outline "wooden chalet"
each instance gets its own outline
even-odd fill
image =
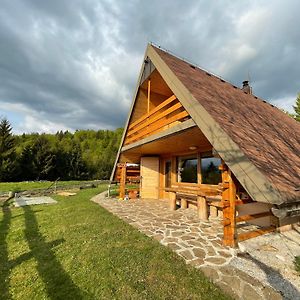
[[[205,220],[213,216],[222,215],[224,227],[224,245],[234,246],[240,241],[269,232],[281,226],[300,221],[300,124],[275,107],[252,94],[246,81],[241,89],[149,43],[146,51],[134,97],[110,181],[117,181],[120,185],[120,197],[135,196],[137,191],[126,189],[126,183],[135,183],[139,180],[139,198],[164,199],[170,201],[170,208],[194,206],[198,209],[199,218]],[[238,233],[237,224],[243,222],[249,222],[258,226],[256,230],[245,233]]]

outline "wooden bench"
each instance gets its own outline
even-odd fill
[[[181,208],[187,208],[190,201],[197,206],[199,218],[203,220],[208,220],[208,206],[213,207],[210,216],[217,216],[217,207],[220,207],[221,197],[218,190],[214,189],[197,187],[181,186],[183,187],[178,187],[164,188],[164,190],[173,194],[170,200],[170,208],[175,211],[176,207],[176,203],[179,199]]]

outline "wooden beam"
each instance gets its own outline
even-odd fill
[[[252,238],[262,235],[272,232],[276,230],[276,226],[270,226],[268,227],[267,227],[256,230],[249,232],[243,233],[238,235],[238,241],[243,241]]]
[[[140,173],[140,170],[138,169],[127,169],[127,173]]]
[[[162,128],[162,127],[166,126],[172,123],[180,120],[190,115],[185,111],[183,111],[171,117],[164,120],[162,120],[151,125],[147,128],[141,132],[126,140],[126,144],[128,144],[144,137],[148,135],[149,134],[153,134],[155,131],[160,130],[161,132]]]
[[[224,232],[223,243],[225,246],[236,247],[237,245],[236,219],[236,208],[235,204],[236,200],[236,187],[235,183],[233,179],[233,175],[229,169],[225,175],[224,173],[224,180],[228,182],[228,193],[225,189],[223,192],[224,197],[229,197],[229,199],[224,199],[222,196],[222,200],[225,201],[227,200],[229,202],[229,206],[223,208],[223,216],[224,220],[229,220],[228,223],[224,224]]]
[[[178,102],[169,108],[159,114],[158,115],[147,118],[147,120],[138,126],[128,131],[127,135],[127,139],[128,138],[135,133],[159,120],[177,110],[181,108],[183,108],[182,107],[181,103]]]
[[[187,196],[201,196],[205,197],[206,196],[205,193],[200,190],[192,190],[181,188],[172,188],[174,187],[168,188],[162,188],[167,192],[172,192],[186,195]]]
[[[180,193],[182,194],[207,197],[210,199],[215,198],[216,200],[220,200],[219,196],[219,192],[215,190],[207,189],[203,188],[200,186],[177,186],[174,184],[172,184],[172,187],[167,187],[163,188],[165,191],[170,192]]]
[[[264,217],[271,216],[273,215],[271,211],[267,211],[269,212],[256,213],[256,214],[240,216],[236,218],[236,222],[238,223],[240,222],[252,220]]]
[[[145,120],[152,115],[157,112],[164,107],[176,100],[176,96],[173,95],[167,99],[152,110],[148,113],[144,115],[134,122],[129,125],[128,130],[132,129],[134,127]]]
[[[253,220],[258,219],[264,217],[271,216],[273,215],[272,212],[268,211],[269,212],[258,213],[250,215],[247,215],[236,217],[236,223],[242,222],[245,221]],[[224,219],[224,225],[228,225],[230,224],[230,220],[228,219]]]

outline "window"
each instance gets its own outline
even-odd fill
[[[218,184],[223,181],[222,180],[221,175],[221,170],[220,172],[219,167],[221,164],[221,158],[216,158],[211,155],[211,154],[206,156],[201,157],[201,170],[202,184],[210,184],[214,185]]]
[[[178,157],[177,163],[178,169],[178,182],[196,183],[198,182],[197,169],[198,161],[196,156],[191,156],[193,157]]]

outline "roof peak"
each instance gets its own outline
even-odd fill
[[[179,55],[172,51],[153,42],[149,42],[150,45],[173,56],[199,69],[214,76],[231,84],[234,85],[234,84],[222,77],[223,76],[218,75],[211,71],[207,69],[187,58]]]
[[[236,89],[238,89],[242,91],[240,92],[246,93],[258,100],[259,100],[266,104],[270,105],[270,106],[280,110],[277,106],[270,102],[262,98],[257,96],[251,92],[252,93],[248,93],[243,90],[243,88],[239,87],[235,84],[219,75],[216,74],[208,70],[186,58],[181,56],[166,48],[159,45],[154,42],[149,42],[149,45],[172,56],[178,59],[183,61],[191,66],[191,67],[196,68],[204,72],[209,76],[213,76],[223,82],[229,84]]]

